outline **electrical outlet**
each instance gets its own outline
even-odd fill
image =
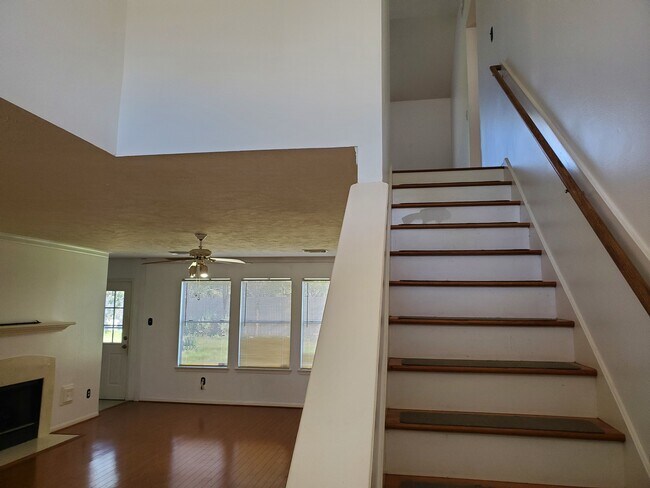
[[[74,386],[75,385],[71,384],[61,386],[60,405],[64,405],[72,403],[74,398]]]
[[[87,389],[86,396],[86,397],[88,400],[91,396],[91,389]]]

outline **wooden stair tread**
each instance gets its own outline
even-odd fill
[[[393,429],[480,434],[525,436],[624,442],[626,436],[608,424],[597,418],[512,414],[437,411],[397,409],[387,409],[386,418],[386,429]]]
[[[394,280],[390,282],[390,286],[406,286],[429,287],[556,287],[556,281],[534,280],[492,281],[482,280],[467,281],[445,280]]]
[[[484,480],[477,480],[453,478],[415,476],[391,474],[384,474],[384,488],[446,488],[450,487],[479,488],[581,488],[576,486],[571,487],[564,485],[555,485],[537,484]]]
[[[518,200],[479,200],[477,201],[453,201],[431,202],[413,202],[392,204],[392,208],[408,208],[431,207],[456,207],[479,206],[521,206],[522,202]]]
[[[391,230],[404,230],[427,229],[463,229],[486,228],[529,228],[531,223],[525,222],[481,222],[479,223],[450,223],[428,224],[395,224],[391,225]]]
[[[476,170],[484,170],[505,169],[505,166],[483,166],[481,167],[475,167],[453,168],[445,168],[423,169],[395,170],[392,171],[393,174],[408,173],[431,172],[461,171]]]
[[[525,255],[542,255],[542,250],[520,249],[495,249],[493,250],[405,250],[391,251],[390,256],[502,256]]]
[[[567,327],[572,328],[575,324],[572,320],[558,319],[522,318],[501,318],[453,317],[420,316],[389,316],[389,324],[394,325],[421,325],[425,326],[430,325],[459,326],[488,326],[543,327]]]
[[[512,181],[507,181],[493,180],[495,181],[461,182],[426,183],[404,183],[391,186],[393,190],[404,189],[433,188],[458,187],[492,186],[512,186]]]
[[[597,370],[574,362],[548,361],[485,360],[445,359],[389,358],[388,367],[389,371],[422,372],[451,373],[500,374],[554,375],[559,376],[597,376]]]

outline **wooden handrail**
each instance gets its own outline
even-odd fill
[[[517,112],[543,151],[568,192],[572,197],[612,259],[648,314],[650,315],[650,287],[617,240],[609,229],[604,221],[566,168],[507,83],[502,75],[501,71],[505,69],[502,65],[492,65],[490,70]]]

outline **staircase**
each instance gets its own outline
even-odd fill
[[[556,317],[556,282],[542,279],[542,250],[530,249],[530,223],[521,221],[522,202],[512,200],[513,183],[507,180],[507,168],[490,168],[394,172],[392,205],[389,358],[385,447],[385,488],[500,487],[623,487],[623,434],[596,417],[596,369],[574,362],[573,322]]]

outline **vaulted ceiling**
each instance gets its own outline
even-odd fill
[[[195,244],[193,232],[207,232],[206,245],[217,255],[246,256],[301,255],[304,248],[336,248],[349,187],[356,181],[355,148],[313,149],[116,157],[0,98],[0,232],[32,237],[108,251],[114,256],[162,256],[172,249],[188,249]]]

